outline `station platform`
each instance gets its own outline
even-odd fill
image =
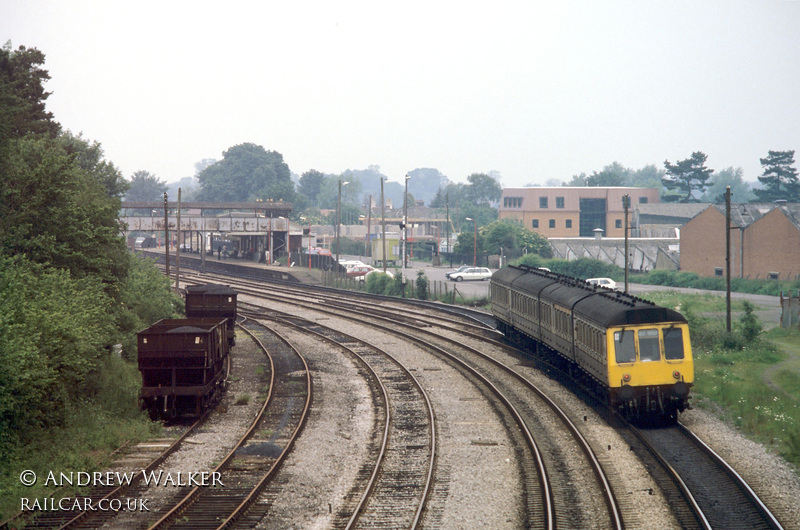
[[[290,267],[260,263],[249,260],[234,258],[218,259],[217,255],[208,254],[205,260],[205,272],[212,273],[223,273],[244,276],[256,279],[274,280],[315,285],[322,285],[322,271],[318,269],[311,269],[298,266]],[[197,253],[187,252],[180,252],[180,267],[182,271],[187,270],[200,271],[202,266],[201,256]],[[166,256],[163,248],[136,249],[137,254],[149,257],[161,264],[166,264]],[[175,251],[171,250],[169,255],[170,269],[171,274],[174,274],[176,263]]]

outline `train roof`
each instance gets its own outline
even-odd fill
[[[597,286],[591,285],[580,279],[525,266],[508,266],[494,273],[491,281],[512,286],[517,289],[529,292],[570,310],[577,312],[586,318],[605,327],[630,325],[654,322],[686,322],[685,318],[675,310],[656,305],[651,302],[631,295]]]
[[[228,285],[210,283],[208,284],[186,286],[186,292],[194,294],[206,294],[229,295],[236,295],[238,293]]]
[[[162,319],[156,322],[147,328],[139,332],[139,334],[156,334],[179,333],[210,333],[215,327],[224,327],[228,319],[217,317],[204,317],[202,318],[168,319]]]

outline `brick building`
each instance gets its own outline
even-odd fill
[[[785,279],[800,276],[800,204],[734,204],[731,209],[731,277]],[[680,231],[680,266],[682,270],[694,272],[703,276],[725,276],[725,205],[710,205],[684,225]]]
[[[499,220],[512,220],[548,238],[579,237],[594,237],[596,228],[603,230],[602,235],[609,237],[624,237],[624,211],[622,199],[625,194],[631,195],[630,215],[637,205],[660,202],[657,188],[610,187],[528,187],[524,188],[504,188],[499,208]]]

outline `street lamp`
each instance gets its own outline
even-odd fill
[[[339,180],[337,214],[336,237],[337,255],[336,253],[337,266],[340,260],[340,240],[341,212],[341,203],[342,187],[350,183],[346,181]]]
[[[411,177],[407,175],[405,177],[405,186],[403,206],[402,233],[402,273],[403,297],[405,297],[405,289],[406,277],[405,270],[407,263],[406,251],[407,241],[407,210],[408,188],[408,182]]]
[[[407,227],[408,219],[407,212],[408,186],[408,182],[411,177],[407,175],[405,177],[405,188],[403,206],[403,221],[402,219],[403,238],[402,255],[404,269],[407,265]]]
[[[467,221],[473,221],[474,225],[474,251],[473,266],[477,266],[477,221],[474,219],[470,218],[466,218]]]

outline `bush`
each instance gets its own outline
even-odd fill
[[[375,294],[383,294],[387,292],[387,290],[392,282],[392,278],[387,274],[382,273],[373,273],[368,275],[366,279],[366,289],[368,293]]]
[[[415,286],[415,298],[422,300],[428,300],[428,280],[423,270],[419,270],[417,274],[417,278]]]

